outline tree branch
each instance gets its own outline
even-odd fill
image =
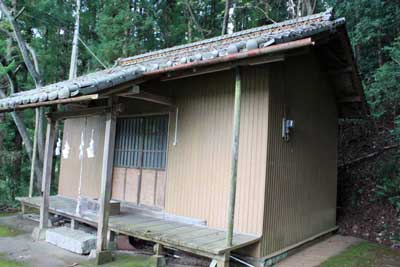
[[[18,24],[10,13],[8,9],[4,3],[3,0],[0,0],[0,10],[7,18],[9,22],[10,23],[14,33],[14,37],[17,42],[22,55],[23,59],[28,70],[34,81],[36,87],[40,87],[42,86],[42,82],[41,78],[39,74],[36,70],[33,63],[29,56],[27,45],[21,34],[20,29]]]
[[[394,145],[386,146],[379,150],[360,157],[354,159],[339,165],[338,164],[338,168],[342,168],[362,161],[368,159],[372,158],[386,151],[394,149],[400,147],[400,144],[396,144]]]
[[[196,19],[196,18],[194,14],[190,4],[188,0],[185,0],[185,3],[189,12],[190,16],[192,19],[194,23],[198,29],[204,39],[204,32],[206,32],[200,25]]]
[[[227,33],[227,29],[229,21],[229,11],[231,7],[232,2],[230,1],[232,0],[226,0],[225,3],[225,8],[223,22],[222,26],[222,30],[221,35],[223,35]]]
[[[234,8],[239,9],[243,9],[247,8],[251,9],[255,9],[263,13],[263,14],[265,18],[273,23],[277,23],[277,21],[276,21],[270,17],[266,11],[261,8],[257,6],[246,5],[244,6],[239,6]]]

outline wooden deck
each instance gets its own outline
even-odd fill
[[[226,246],[226,231],[215,229],[200,225],[180,222],[166,219],[162,216],[152,212],[146,212],[141,209],[135,209],[122,205],[120,215],[110,216],[109,229],[114,232],[132,236],[141,239],[155,242],[168,247],[172,247],[180,250],[211,258],[221,255],[227,252],[253,244],[260,240],[260,237],[248,234],[243,234],[235,233],[233,237],[233,245],[229,247]],[[58,196],[51,196],[49,209],[50,213],[62,215],[93,226],[97,226],[96,214],[90,213],[76,214],[76,200]],[[40,197],[34,197],[32,198],[18,198],[19,201],[26,206],[40,208]]]

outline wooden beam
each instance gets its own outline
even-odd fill
[[[56,121],[49,118],[48,120],[46,134],[45,152],[43,164],[43,170],[42,185],[41,196],[40,217],[39,228],[40,230],[44,229],[48,227],[49,209],[49,202],[50,192],[51,178],[53,162],[53,157],[55,138],[56,134],[55,133],[55,129]]]
[[[77,110],[48,113],[47,116],[54,120],[61,120],[69,118],[79,117],[86,116],[91,116],[101,114],[106,114],[110,112],[111,112],[111,108],[108,106],[99,106],[101,107],[86,108]]]
[[[181,71],[171,72],[166,73],[160,80],[163,81],[168,81],[180,79],[212,73],[224,71],[228,70],[233,69],[239,66],[251,66],[256,65],[267,64],[286,60],[285,59],[285,54],[281,53],[279,54],[261,56],[256,58],[244,59],[238,61],[221,64],[214,66],[210,66],[199,68],[194,67],[191,69]]]
[[[100,253],[108,250],[107,241],[107,236],[109,219],[110,207],[111,192],[112,182],[112,174],[114,154],[114,149],[116,126],[116,114],[113,112],[107,112],[104,146],[102,167],[101,180],[101,189],[99,201],[100,206],[98,216],[97,242],[96,249],[99,258]]]
[[[117,96],[130,98],[142,100],[150,102],[168,106],[175,106],[173,99],[169,97],[146,92],[145,91],[141,91],[140,86],[136,85],[132,85],[127,91],[117,94]]]
[[[34,103],[19,105],[16,106],[11,108],[0,108],[0,113],[5,112],[19,110],[30,108],[40,107],[47,106],[62,104],[72,103],[76,102],[87,101],[95,100],[99,98],[99,94],[90,94],[92,95],[88,95],[82,96],[56,100]]]
[[[125,95],[125,97],[142,100],[158,104],[169,106],[175,106],[175,104],[172,98],[168,97],[145,92],[140,92],[139,94]]]
[[[231,168],[230,186],[229,197],[228,212],[227,225],[227,233],[226,237],[227,247],[232,246],[232,242],[234,225],[234,215],[235,211],[236,191],[237,179],[238,157],[239,142],[240,126],[241,104],[241,76],[240,69],[236,67],[235,76],[235,91],[234,106],[233,129],[232,135],[233,137],[232,143]]]

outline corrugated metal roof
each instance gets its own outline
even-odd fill
[[[147,53],[128,58],[118,60],[115,67],[85,75],[72,80],[65,81],[45,86],[41,88],[17,93],[0,100],[0,109],[12,109],[21,105],[70,98],[81,95],[96,93],[100,93],[104,90],[126,82],[134,80],[149,72],[163,70],[167,71],[170,67],[205,61],[223,57],[245,51],[254,50],[277,44],[301,39],[315,35],[322,32],[334,30],[337,27],[345,23],[345,19],[334,19],[331,8],[325,12],[292,20],[242,31],[205,40],[193,43]]]

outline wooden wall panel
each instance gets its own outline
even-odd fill
[[[140,204],[146,205],[149,206],[154,206],[155,202],[156,182],[156,171],[154,170],[143,170],[142,173],[140,196]]]
[[[120,168],[114,167],[113,170],[113,174],[112,193],[112,199],[123,201],[125,200],[125,189],[126,183],[127,169],[125,168]]]
[[[67,197],[76,198],[78,194],[78,188],[81,162],[79,158],[79,147],[81,140],[81,135],[85,125],[85,118],[74,118],[72,119],[68,119],[64,121],[64,125],[62,145],[62,149],[65,149],[67,143],[70,148],[68,158],[64,158],[62,154],[61,156],[60,173],[59,177],[58,194]]]
[[[135,203],[137,204],[138,196],[139,182],[139,178],[140,170],[136,169],[127,169],[126,177],[125,196],[125,201]]]
[[[78,192],[81,166],[81,161],[79,157],[80,151],[81,139],[82,133],[84,137],[84,154],[82,174],[82,178],[81,195],[87,197],[94,198],[98,198],[100,190],[100,186],[102,163],[104,136],[105,122],[103,116],[94,116],[92,117],[87,117],[67,119],[64,123],[63,140],[63,145],[62,149],[65,149],[66,143],[70,146],[70,151],[68,159],[65,159],[61,154],[61,161],[59,183],[59,194],[65,196],[75,198],[78,196]],[[87,149],[90,143],[92,130],[93,130],[94,150],[95,158],[88,158]]]
[[[155,202],[155,206],[160,208],[164,208],[165,204],[165,197],[166,179],[166,172],[164,171],[157,171],[156,188]]]
[[[98,198],[100,194],[102,165],[104,144],[105,124],[105,116],[93,116],[91,117],[87,117],[85,135],[85,147],[83,165],[82,195],[92,198]],[[87,152],[92,136],[93,132],[94,150],[94,157],[89,159]]]

